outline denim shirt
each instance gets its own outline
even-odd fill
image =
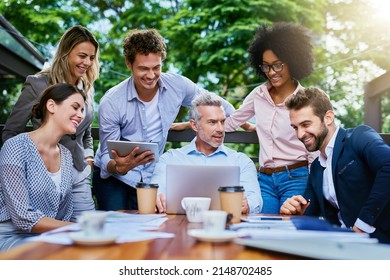
[[[149,182],[156,162],[138,166],[131,170],[125,175],[112,174],[107,171],[107,165],[110,160],[107,147],[107,140],[121,140],[125,139],[130,141],[145,142],[154,142],[158,144],[160,155],[164,152],[168,133],[171,125],[175,120],[181,106],[189,107],[195,96],[205,90],[201,88],[187,78],[178,74],[168,73],[162,73],[158,82],[159,90],[158,110],[161,117],[161,139],[148,139],[146,132],[146,126],[147,122],[145,112],[145,106],[140,100],[136,91],[133,77],[128,78],[119,84],[108,90],[101,100],[99,108],[99,134],[100,142],[95,159],[95,165],[101,169],[101,178],[105,179],[112,176],[133,187],[140,181]],[[234,107],[228,102],[223,99],[223,106],[227,115],[230,115],[234,111]]]

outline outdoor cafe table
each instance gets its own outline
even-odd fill
[[[22,245],[11,250],[0,254],[0,259],[7,260],[112,260],[252,260],[256,259],[263,260],[295,260],[302,259],[301,257],[264,250],[254,249],[231,242],[229,243],[219,243],[201,242],[192,237],[187,234],[187,229],[192,229],[201,228],[201,224],[189,223],[185,215],[168,215],[168,220],[163,223],[159,230],[176,234],[173,238],[160,238],[146,241],[122,243],[105,246],[88,247],[73,245],[64,245],[40,242],[33,242]]]

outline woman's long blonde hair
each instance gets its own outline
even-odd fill
[[[51,85],[59,83],[69,82],[71,79],[71,74],[69,69],[68,58],[69,54],[76,45],[80,43],[88,41],[92,43],[96,50],[96,55],[92,65],[86,72],[82,78],[81,78],[84,84],[84,89],[86,93],[93,85],[96,80],[99,76],[99,44],[94,35],[86,28],[79,25],[77,25],[70,28],[64,33],[59,42],[58,48],[55,55],[53,59],[52,65],[47,69],[43,69],[40,73],[45,73],[50,75],[50,79],[49,84]]]

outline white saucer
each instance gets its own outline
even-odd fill
[[[199,240],[207,242],[212,242],[217,243],[230,241],[238,237],[237,233],[233,231],[225,230],[221,232],[216,233],[210,232],[208,232],[203,229],[191,229],[193,230],[188,230],[188,235],[193,237]]]
[[[93,236],[89,236],[82,232],[77,232],[75,233],[70,233],[69,236],[73,241],[74,243],[78,245],[89,246],[98,246],[107,245],[115,243],[118,236],[114,234],[105,233],[101,235]]]

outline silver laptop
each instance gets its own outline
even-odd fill
[[[221,186],[238,186],[240,183],[240,166],[221,166],[177,165],[167,165],[166,176],[166,194],[167,214],[183,214],[185,213],[181,205],[181,201],[183,197],[211,197],[211,201],[210,210],[216,210],[220,209],[220,203],[218,189]]]

